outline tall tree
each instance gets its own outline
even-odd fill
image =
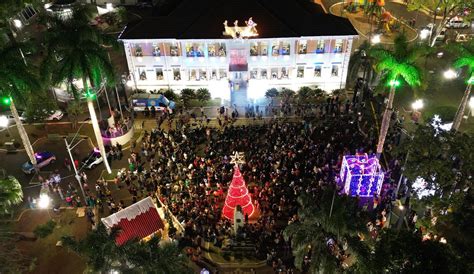
[[[474,2],[470,1],[460,0],[410,0],[408,6],[408,10],[410,11],[427,9],[431,12],[432,16],[432,22],[433,26],[430,44],[431,47],[435,45],[437,35],[441,32],[446,23],[459,14],[463,14],[464,20],[471,22],[473,16]],[[465,11],[470,11],[472,12],[465,13]],[[441,20],[438,18],[441,17]]]
[[[12,207],[22,202],[23,198],[23,193],[21,185],[16,178],[12,176],[8,176],[7,178],[0,180],[0,214],[6,214],[11,213]]]
[[[200,88],[196,90],[195,95],[196,99],[200,102],[203,103],[211,99],[211,95],[208,89],[204,88]]]
[[[273,104],[273,99],[279,96],[279,93],[277,89],[275,88],[270,88],[272,89],[268,89],[265,94],[265,97],[271,99],[271,103]]]
[[[28,67],[25,62],[21,62],[22,58],[19,49],[24,45],[15,43],[10,43],[9,45],[1,49],[0,50],[0,72],[0,94],[3,98],[3,102],[9,105],[17,127],[21,139],[26,152],[32,164],[36,166],[36,160],[33,148],[27,134],[19,117],[16,107],[16,101],[25,104],[27,101],[28,95],[34,91],[40,89],[40,84],[36,75],[32,71],[32,66]]]
[[[185,107],[189,106],[189,104],[191,100],[196,98],[196,94],[194,90],[189,88],[185,88],[181,90],[181,99]]]
[[[330,238],[334,239],[335,244],[342,243],[344,239],[352,239],[357,238],[358,233],[362,233],[365,229],[366,217],[359,211],[356,199],[346,196],[341,196],[336,193],[335,185],[320,192],[314,196],[304,194],[298,197],[298,203],[300,207],[298,211],[298,216],[299,220],[289,225],[284,232],[285,239],[291,241],[291,245],[295,259],[295,265],[301,270],[304,258],[309,253],[311,258],[310,273],[316,273],[318,272],[333,273],[342,267],[336,256],[327,243]]]
[[[393,104],[396,88],[403,82],[412,87],[419,86],[421,85],[421,74],[420,70],[415,63],[418,57],[422,55],[423,51],[419,48],[409,45],[404,35],[401,35],[395,38],[394,50],[388,50],[377,47],[369,51],[370,56],[375,59],[376,64],[375,68],[378,73],[381,74],[381,83],[388,84],[390,88],[388,101],[382,120],[377,148],[376,151],[379,158],[381,155],[390,123],[390,121],[393,111]]]
[[[457,68],[465,68],[466,72],[467,87],[466,88],[459,106],[457,111],[455,117],[453,124],[452,129],[457,131],[458,130],[462,120],[468,100],[470,96],[472,86],[474,83],[474,40],[471,40],[469,43],[461,44],[455,47],[456,51],[459,57],[455,60],[454,65]]]

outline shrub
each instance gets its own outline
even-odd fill
[[[453,121],[457,110],[457,108],[453,106],[438,106],[434,107],[430,110],[423,111],[423,117],[425,121],[426,121],[433,118],[435,114],[440,116],[440,117],[444,124],[444,122],[449,122]]]
[[[33,231],[35,235],[36,236],[40,238],[44,238],[51,234],[52,234],[53,231],[56,225],[56,224],[53,220],[49,220],[48,222],[42,225],[38,225]]]

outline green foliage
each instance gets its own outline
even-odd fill
[[[118,43],[111,37],[104,34],[89,24],[90,15],[88,9],[81,7],[74,8],[72,18],[68,20],[61,20],[55,17],[48,18],[51,27],[45,35],[46,47],[46,57],[43,62],[42,67],[43,76],[54,85],[60,85],[64,80],[77,101],[80,97],[80,93],[73,83],[74,79],[81,79],[86,88],[88,79],[91,86],[98,87],[105,79],[107,85],[112,86],[115,84],[115,73],[107,53],[106,47],[118,47]]]
[[[367,252],[364,260],[358,260],[352,268],[355,273],[453,273],[467,273],[465,267],[449,246],[441,243],[429,240],[422,241],[421,236],[407,231],[381,230],[379,238],[371,248],[373,252]]]
[[[191,273],[187,265],[187,259],[175,243],[160,243],[160,238],[154,237],[148,241],[144,241],[132,240],[120,246],[115,245],[115,240],[118,230],[113,229],[109,234],[103,224],[99,223],[97,229],[91,232],[83,239],[78,241],[71,237],[67,236],[62,239],[64,245],[86,259],[89,267],[96,272],[108,272],[113,269],[128,273],[155,273],[159,274],[178,273]]]
[[[0,214],[6,214],[11,212],[13,206],[21,203],[23,199],[23,193],[21,185],[16,178],[12,176],[8,176],[7,178],[0,180]]]
[[[280,96],[281,96],[283,101],[287,103],[291,101],[295,96],[296,95],[295,91],[292,90],[287,88],[283,88],[281,92],[280,91]]]
[[[181,99],[185,107],[189,106],[190,99],[191,100],[196,98],[196,94],[194,90],[195,89],[186,88],[181,90]]]
[[[270,88],[272,89],[268,89],[265,94],[265,97],[268,98],[272,99],[279,96],[279,93],[277,89],[275,88]]]
[[[455,61],[453,65],[457,68],[464,68],[466,71],[466,79],[469,80],[474,74],[474,40],[470,40],[469,42],[465,43],[457,43],[452,46],[452,51],[456,53],[458,57]]]
[[[160,93],[161,93],[169,100],[175,101],[175,103],[178,99],[179,101],[179,95],[176,93],[171,89],[164,89],[166,90],[161,90]]]
[[[421,71],[415,63],[419,57],[424,55],[426,52],[422,48],[409,45],[404,35],[400,35],[395,38],[394,50],[387,50],[380,47],[374,47],[369,50],[369,56],[375,60],[375,71],[381,75],[381,85],[388,85],[391,81],[402,80],[410,86],[413,87],[421,85]]]
[[[365,225],[367,217],[359,210],[356,199],[346,196],[341,196],[336,194],[335,185],[318,193],[315,197],[305,194],[298,196],[298,202],[300,206],[298,213],[299,220],[289,225],[284,231],[284,236],[286,240],[291,240],[291,245],[295,259],[295,264],[297,268],[301,269],[304,257],[311,252],[311,259],[310,272],[315,273],[319,271],[326,273],[333,273],[339,269],[340,265],[336,256],[332,254],[326,243],[328,237],[334,238],[337,242],[342,243],[343,239],[356,238],[358,234],[366,230]]]
[[[56,226],[56,222],[52,221],[54,220],[50,220],[46,223],[41,225],[38,225],[33,231],[35,235],[36,236],[40,238],[45,238],[51,234]]]
[[[306,86],[299,88],[297,95],[299,102],[303,104],[307,104],[314,101],[315,100],[324,96],[324,92],[322,89],[316,88],[314,89]]]
[[[38,121],[42,121],[46,118],[50,116],[50,112],[58,109],[57,105],[50,93],[45,91],[37,91],[34,95],[30,95],[28,99],[27,107],[25,110],[26,120],[29,122]]]
[[[203,102],[207,101],[211,99],[211,95],[208,89],[204,88],[200,88],[196,90],[195,97],[198,101]]]
[[[429,109],[422,112],[423,118],[426,121],[431,120],[434,116],[435,114],[440,116],[440,117],[444,123],[445,122],[453,121],[457,110],[457,108],[453,106],[436,106],[434,107]]]

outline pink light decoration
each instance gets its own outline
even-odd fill
[[[237,205],[241,206],[244,217],[246,214],[250,217],[254,212],[254,206],[251,199],[249,192],[246,186],[243,178],[237,165],[236,167],[235,165],[233,178],[231,183],[229,187],[224,207],[222,211],[222,215],[226,218],[232,221],[234,220],[234,211]]]

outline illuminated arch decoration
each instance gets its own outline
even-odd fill
[[[228,20],[224,21],[224,26],[225,30],[223,33],[224,36],[230,36],[235,39],[244,38],[254,37],[258,36],[258,32],[256,28],[257,24],[252,20],[252,16],[246,22],[245,20],[246,26],[239,26],[238,24],[238,20],[234,20],[234,26],[228,26]]]
[[[234,212],[236,207],[240,205],[242,209],[242,213],[249,216],[249,217],[253,215],[255,210],[252,200],[247,187],[238,166],[239,163],[243,163],[243,155],[235,152],[234,156],[231,156],[232,160],[231,163],[235,163],[233,178],[229,187],[224,206],[222,211],[222,215],[226,218],[232,221],[234,220]]]
[[[361,155],[348,155],[344,156],[340,173],[340,178],[344,185],[344,192],[351,196],[368,197],[372,197],[375,195],[379,195],[383,184],[384,174],[380,165],[379,161],[375,155],[359,154]]]

